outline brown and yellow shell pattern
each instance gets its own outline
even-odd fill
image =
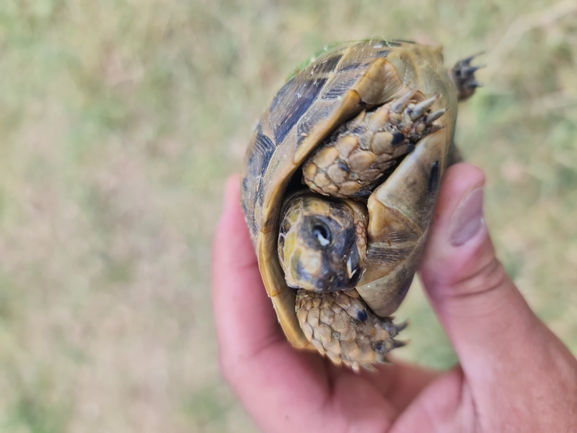
[[[441,178],[447,166],[459,158],[452,142],[459,100],[469,96],[477,86],[470,57],[449,70],[444,68],[441,49],[403,41],[367,40],[340,44],[325,50],[296,72],[279,91],[261,118],[247,151],[242,181],[242,205],[257,255],[264,284],[288,340],[297,348],[314,348],[337,364],[343,363],[355,369],[386,361],[386,353],[402,344],[394,339],[404,325],[394,325],[389,317],[399,306],[413,278],[426,238]]]

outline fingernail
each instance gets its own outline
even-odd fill
[[[457,247],[464,244],[476,235],[483,224],[483,188],[479,187],[470,192],[460,203],[455,210],[451,219],[450,228],[450,239],[451,245]]]
[[[234,206],[237,205],[238,195],[238,190],[239,186],[238,185],[239,179],[238,175],[231,175],[227,180],[225,184],[224,199],[223,208],[226,213],[229,210]]]

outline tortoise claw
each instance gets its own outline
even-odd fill
[[[407,345],[407,342],[399,340],[392,339],[381,341],[377,343],[372,345],[374,352],[380,354],[385,355],[389,353],[391,351],[397,348],[403,347]],[[384,358],[386,361],[386,356]]]
[[[485,53],[481,52],[457,62],[451,71],[451,76],[457,88],[458,95],[458,99],[462,100],[466,99],[472,95],[477,87],[481,87],[481,84],[476,81],[474,76],[476,71],[485,67],[485,65],[471,66],[471,61],[478,56]]]
[[[398,324],[393,323],[392,318],[393,317],[388,317],[387,319],[383,319],[382,323],[381,321],[381,326],[388,332],[391,337],[395,337],[400,332],[406,328],[409,324],[409,323],[408,319]]]
[[[396,340],[392,340],[393,343],[392,344],[394,349],[398,348],[403,347],[407,345],[407,343],[406,341]]]
[[[462,64],[468,65],[470,64],[472,60],[480,56],[485,54],[485,51],[481,51],[477,53],[472,55],[471,56],[461,60],[459,63],[464,63]]]
[[[390,108],[392,112],[399,113],[399,114],[406,108],[416,91],[416,89],[409,89],[407,92],[402,95],[392,104]]]
[[[467,86],[465,87],[474,89],[478,87],[483,87],[483,84],[478,82],[474,80],[470,82],[465,85]]]
[[[443,109],[438,110],[429,114],[426,119],[424,123],[429,124],[433,122],[442,116],[447,112],[447,108],[443,108]]]
[[[404,321],[398,324],[395,324],[394,327],[397,334],[403,330],[409,325],[409,321],[407,320]]]
[[[426,100],[421,102],[415,106],[410,114],[411,120],[415,120],[425,113],[438,98],[439,100],[440,94],[437,94],[432,97]]]
[[[463,68],[462,71],[463,75],[467,75],[468,76],[472,75],[478,70],[482,69],[486,67],[486,65],[477,65],[479,66],[475,66],[467,67]]]

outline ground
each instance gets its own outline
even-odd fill
[[[220,377],[209,298],[210,245],[221,206],[223,180],[239,168],[256,119],[295,67],[328,43],[379,36],[444,45],[447,65],[476,52],[487,52],[477,60],[489,66],[477,76],[486,85],[460,110],[457,140],[466,159],[487,172],[486,216],[503,263],[529,302],[548,325],[577,353],[577,88],[577,3],[573,0],[558,1],[536,0],[489,1],[409,0],[401,2],[324,0],[256,0],[251,2],[195,0],[1,0],[0,11],[0,387],[0,433],[160,432],[255,432],[255,428]],[[417,284],[396,317],[413,321],[404,334],[412,343],[398,354],[426,365],[447,367],[456,360]]]

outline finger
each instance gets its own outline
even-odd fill
[[[566,413],[574,414],[577,377],[577,363],[571,354],[532,312],[497,260],[482,213],[484,174],[478,169],[468,164],[458,164],[448,170],[443,181],[421,270],[421,276],[433,306],[457,353],[461,364],[427,387],[397,420],[391,431],[469,431],[482,426],[487,431],[502,431],[505,426],[517,426],[516,431],[573,431],[566,421]]]
[[[293,431],[302,419],[319,422],[323,407],[331,397],[329,384],[322,359],[310,353],[294,350],[286,340],[278,324],[274,310],[263,286],[253,248],[240,206],[238,178],[234,177],[227,182],[224,211],[214,240],[212,274],[213,305],[219,348],[219,355],[222,371],[251,414],[264,431]],[[277,428],[282,424],[287,428]]]
[[[257,261],[240,206],[238,176],[232,176],[226,184],[223,214],[219,223],[214,241],[212,263],[213,304],[221,354],[230,353],[242,358],[248,358],[271,344],[284,338],[262,283]]]
[[[457,164],[447,171],[439,195],[429,239],[421,269],[421,275],[433,305],[459,357],[465,372],[483,372],[490,373],[504,364],[500,361],[506,354],[511,364],[516,365],[509,352],[514,348],[524,347],[522,357],[531,356],[526,350],[548,331],[530,309],[520,293],[506,274],[495,253],[482,213],[484,175],[479,169],[467,164]]]
[[[443,374],[443,372],[414,365],[397,360],[393,360],[392,364],[376,366],[378,373],[363,371],[360,373],[378,388],[381,393],[391,404],[397,414],[402,412],[415,398],[425,388],[432,382]]]
[[[361,377],[346,369],[340,367],[337,374],[327,374],[326,361],[315,354],[294,350],[287,342],[279,326],[270,301],[263,286],[253,248],[239,203],[238,179],[234,178],[228,181],[223,215],[219,224],[213,250],[213,303],[221,366],[226,377],[258,424],[266,431],[280,430],[338,431],[337,426],[355,418],[355,424],[378,427],[380,431],[395,415],[397,406],[406,406],[408,400],[424,387],[426,374],[396,365],[375,375]],[[392,405],[383,398],[385,394],[391,397]],[[385,376],[394,377],[398,375],[399,380],[388,380]],[[279,421],[285,427],[279,430]],[[306,419],[306,425],[298,424]]]

